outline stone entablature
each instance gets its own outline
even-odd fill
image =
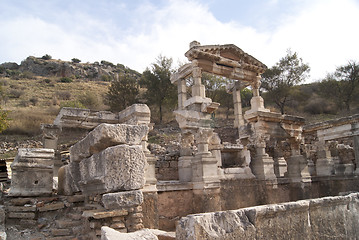
[[[115,123],[138,124],[150,124],[150,110],[147,105],[143,104],[134,104],[119,113],[115,113],[107,111],[93,111],[89,109],[85,109],[73,108],[65,107],[61,109],[58,115],[54,121],[54,125],[57,125],[61,127],[74,128],[92,129],[102,123],[117,124]]]
[[[113,113],[108,111],[92,111],[89,109],[84,109],[64,107],[60,111],[58,115],[54,121],[54,124],[63,127],[72,128],[76,128],[93,129],[98,125],[102,123],[108,123],[112,124],[119,123],[118,114]]]

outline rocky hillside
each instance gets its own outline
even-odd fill
[[[4,77],[12,77],[25,78],[34,76],[53,77],[60,77],[76,79],[81,78],[92,80],[109,81],[116,78],[120,73],[130,73],[140,78],[141,74],[121,64],[116,65],[110,62],[105,61],[90,63],[80,63],[79,59],[74,58],[71,62],[51,59],[52,56],[46,55],[41,58],[30,56],[19,64],[11,62],[0,64],[0,74]]]

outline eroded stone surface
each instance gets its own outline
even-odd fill
[[[102,197],[102,201],[106,209],[116,209],[126,207],[133,207],[141,205],[143,201],[143,195],[141,190],[136,190],[132,191],[129,191],[113,193],[104,194]]]
[[[177,227],[176,234],[177,239],[189,240],[194,239],[198,240],[203,239],[209,240],[214,239],[316,239],[329,239],[333,237],[337,239],[357,239],[359,223],[357,220],[359,216],[359,194],[355,193],[345,196],[335,197],[331,197],[278,204],[259,206],[223,212],[218,212],[190,215],[181,219]]]
[[[151,115],[149,107],[145,104],[133,104],[125,109],[119,113],[118,117],[120,123],[133,124],[137,125],[138,124],[144,124],[148,125],[150,122],[150,115]]]
[[[101,228],[101,240],[114,240],[118,239],[127,240],[158,240],[157,236],[152,233],[149,229],[144,229],[131,233],[122,233],[111,228],[105,226]]]
[[[78,162],[70,162],[69,164],[64,166],[59,169],[58,175],[59,179],[59,183],[58,194],[63,195],[71,195],[77,192],[80,192],[79,182],[81,179],[79,164]]]
[[[93,154],[100,152],[108,147],[121,144],[136,145],[140,144],[143,138],[147,135],[148,131],[148,127],[144,125],[138,125],[116,124],[105,124],[105,123],[98,126],[92,131],[83,139],[74,145],[70,150],[71,161],[78,162],[85,158],[89,157]]]
[[[146,159],[141,146],[118,145],[116,146],[110,147],[99,153],[93,155],[89,158],[85,159],[80,162],[81,186],[83,192],[100,193],[111,192],[123,190],[134,190],[142,188],[144,185],[144,172],[146,161]]]
[[[11,166],[12,170],[11,188],[9,194],[9,195],[14,196],[34,196],[49,195],[52,193],[53,179],[54,151],[53,149],[37,148],[20,148],[16,157],[14,161]]]

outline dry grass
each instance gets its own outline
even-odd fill
[[[18,79],[18,80],[7,78],[0,79],[0,85],[2,82],[3,93],[2,108],[5,110],[9,110],[10,126],[3,134],[14,134],[32,136],[36,135],[40,133],[40,123],[52,123],[60,109],[60,105],[65,103],[68,101],[77,101],[84,96],[84,93],[92,93],[94,96],[99,98],[100,105],[95,107],[99,110],[103,110],[106,109],[101,100],[108,90],[109,83],[102,82],[88,81],[77,79],[70,83],[63,83],[58,81],[58,78],[46,78],[38,77],[34,79]],[[15,90],[23,91],[18,98],[12,98],[8,95]],[[66,98],[58,97],[59,93],[66,94]],[[34,103],[34,99],[36,99],[36,103]]]
[[[10,112],[9,115],[10,120],[9,121],[9,128],[3,134],[21,135],[25,135],[32,136],[40,134],[40,129],[41,123],[52,123],[56,116],[58,112],[59,108],[48,108],[46,109],[42,108],[35,107],[31,108],[19,108]]]
[[[9,109],[20,106],[25,102],[35,98],[38,99],[37,106],[44,107],[61,104],[61,101],[76,100],[86,92],[91,92],[95,94],[100,98],[104,96],[108,90],[109,83],[82,80],[78,79],[70,83],[57,82],[58,78],[46,78],[50,80],[48,84],[45,78],[37,77],[36,79],[22,79],[16,80],[8,78],[0,79],[0,83],[2,81],[7,83],[7,85],[3,87],[5,98],[2,105],[4,109]],[[11,98],[7,97],[15,88],[22,91],[22,95],[17,98]],[[63,99],[57,95],[66,93],[68,97]]]

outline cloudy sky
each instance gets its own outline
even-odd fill
[[[173,58],[174,62],[185,62],[184,54],[192,40],[198,40],[202,45],[232,43],[270,67],[286,54],[286,50],[290,48],[298,53],[311,67],[311,76],[309,82],[321,79],[338,66],[346,64],[350,60],[359,61],[359,0],[181,0],[21,0],[0,0],[0,62],[20,62],[30,55],[40,57],[49,53],[53,58],[69,61],[75,57],[87,62],[106,60],[115,63],[120,63],[141,72],[153,62],[159,54]]]

